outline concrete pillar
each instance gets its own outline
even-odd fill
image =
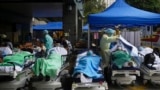
[[[79,12],[78,14],[78,39],[81,37],[82,33],[82,29],[83,25],[82,20],[83,19],[80,14]]]
[[[78,12],[76,6],[73,4],[64,4],[63,9],[63,28],[65,33],[69,33],[68,39],[70,40],[72,44],[75,44],[76,40],[77,42],[78,36],[77,37],[78,33]]]
[[[25,41],[26,37],[26,34],[30,33],[29,32],[33,33],[32,24],[32,19],[31,17],[28,23],[26,23],[22,24],[21,35],[21,40]]]
[[[30,30],[29,30],[33,35],[33,30],[32,26],[33,24],[31,19],[29,24]]]

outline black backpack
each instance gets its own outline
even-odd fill
[[[150,54],[146,54],[144,57],[144,65],[148,66],[148,64],[151,64],[151,68],[152,67],[155,61],[155,58],[154,53],[148,53]]]
[[[154,53],[160,57],[160,52],[159,48],[153,48],[153,53]]]

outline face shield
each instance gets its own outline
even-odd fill
[[[109,28],[104,31],[108,36],[112,36],[115,32],[116,31],[110,28]]]
[[[107,33],[108,36],[112,36],[114,34],[110,33]]]

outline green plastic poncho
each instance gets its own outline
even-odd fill
[[[3,59],[3,63],[0,63],[0,66],[11,66],[13,65],[7,62],[11,62],[17,65],[21,65],[20,66],[24,65],[25,60],[24,57],[32,54],[30,52],[22,51],[20,52],[19,52],[9,56],[5,56]]]
[[[118,68],[122,68],[122,67],[126,61],[127,62],[131,60],[131,58],[129,54],[128,54],[124,51],[118,50],[120,51],[113,52],[112,55],[113,62]]]
[[[33,67],[33,71],[36,76],[39,76],[40,74],[40,73],[44,76],[49,76],[53,78],[55,78],[57,74],[57,72],[61,67],[62,63],[61,59],[61,55],[56,53],[51,53],[48,57],[47,59],[43,58],[38,58],[34,66]]]

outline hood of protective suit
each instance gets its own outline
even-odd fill
[[[107,29],[104,30],[104,31],[108,36],[112,36],[115,32],[116,31],[110,28]]]
[[[48,34],[48,30],[44,30],[43,33],[44,34]]]

